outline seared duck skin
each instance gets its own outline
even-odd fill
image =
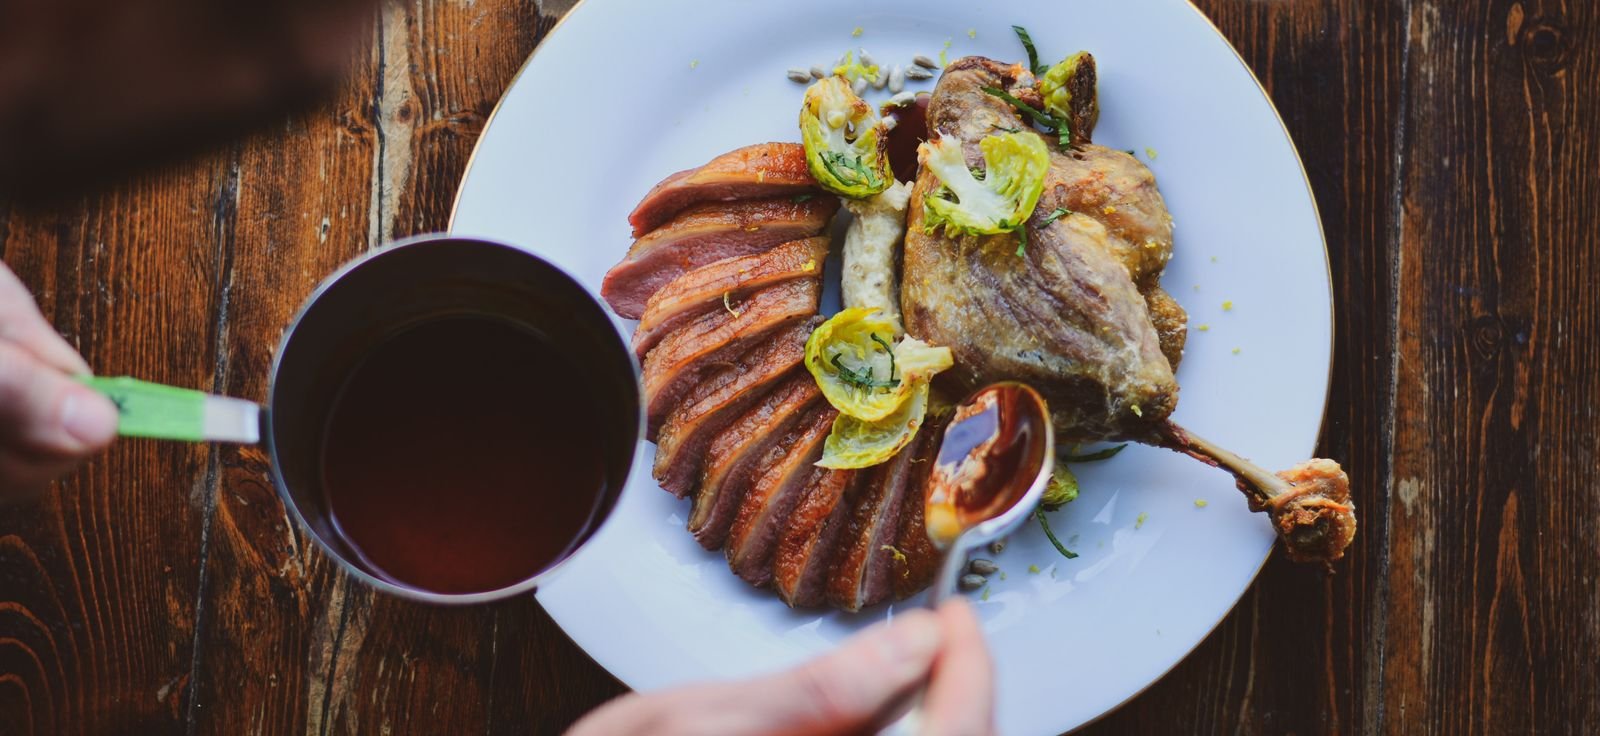
[[[1330,562],[1341,557],[1356,528],[1346,482],[1334,462],[1321,460],[1275,475],[1196,437],[1169,421],[1179,396],[1174,370],[1182,354],[1186,315],[1159,283],[1172,246],[1172,221],[1150,171],[1130,155],[1090,143],[1080,129],[1066,151],[1053,136],[1046,137],[1051,159],[1042,195],[1025,228],[1026,246],[1022,248],[1018,232],[953,238],[924,228],[925,199],[941,182],[924,166],[912,196],[905,247],[902,304],[908,334],[952,348],[956,366],[950,373],[962,391],[1000,380],[1022,380],[1039,390],[1049,400],[1059,437],[1071,442],[1122,439],[1172,448],[1233,472],[1256,510],[1268,510],[1293,559]],[[969,56],[946,67],[927,110],[930,136],[959,136],[970,168],[984,165],[977,142],[998,130],[1032,130],[1013,106],[991,91],[1000,89],[1025,102],[1039,99],[1030,74],[1020,66]],[[1073,104],[1095,104],[1092,95],[1075,94]],[[1075,113],[1072,119],[1091,120],[1093,115]]]

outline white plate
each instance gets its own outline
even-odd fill
[[[1191,313],[1190,344],[1179,374],[1184,393],[1176,418],[1190,429],[1276,469],[1306,458],[1314,447],[1325,403],[1331,340],[1330,286],[1320,225],[1301,164],[1274,110],[1247,68],[1209,22],[1183,0],[975,3],[958,0],[895,0],[871,4],[834,0],[781,4],[749,0],[585,1],[544,42],[508,91],[481,139],[459,193],[451,231],[523,244],[565,267],[593,289],[630,244],[626,214],[656,180],[738,146],[769,140],[798,140],[796,119],[802,87],[785,79],[785,69],[827,63],[851,47],[865,47],[881,62],[907,62],[917,52],[935,57],[948,39],[950,59],[969,54],[1024,58],[1009,25],[1026,24],[1048,62],[1081,48],[1097,55],[1103,111],[1095,141],[1148,156],[1177,224],[1176,252],[1163,282]],[[1167,672],[1216,626],[1255,576],[1274,542],[1265,517],[1249,512],[1227,475],[1170,452],[1133,446],[1110,462],[1078,466],[1084,494],[1054,518],[1058,535],[1081,555],[1072,561],[1059,557],[1035,526],[1027,527],[997,559],[1007,574],[978,606],[999,670],[999,725],[1005,734],[1053,733],[1079,726],[1115,707]],[[648,690],[695,680],[743,676],[795,664],[910,603],[879,607],[858,615],[790,611],[768,592],[753,590],[731,575],[722,556],[699,549],[683,528],[687,506],[656,487],[648,470],[653,447],[641,444],[630,485],[610,523],[537,597],[570,636],[608,670],[635,689]]]

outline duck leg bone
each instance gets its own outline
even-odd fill
[[[1154,443],[1227,471],[1235,477],[1238,488],[1246,494],[1251,510],[1267,512],[1291,559],[1300,562],[1322,562],[1331,568],[1332,563],[1341,558],[1357,531],[1353,502],[1350,498],[1348,478],[1337,462],[1320,458],[1308,460],[1282,472],[1273,473],[1236,454],[1206,440],[1169,421],[1163,425]]]

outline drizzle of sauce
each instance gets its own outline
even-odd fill
[[[962,405],[946,429],[926,491],[925,518],[930,538],[940,549],[949,546],[963,531],[1009,511],[1029,489],[1045,460],[1046,444],[1040,437],[1047,431],[1048,414],[1042,410],[1042,402],[1030,389],[1019,384],[1004,384],[984,389]]]
[[[884,116],[893,115],[896,119],[896,127],[888,133],[887,149],[891,167],[898,181],[915,181],[918,171],[918,147],[928,136],[926,115],[931,94],[921,93],[914,98],[914,103],[903,106],[884,105],[879,113]]]

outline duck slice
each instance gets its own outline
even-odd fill
[[[932,419],[921,429],[921,434],[908,449],[913,452],[912,471],[907,484],[907,492],[903,494],[899,523],[894,542],[895,552],[889,575],[893,598],[897,600],[907,598],[926,589],[933,581],[942,561],[941,555],[933,546],[927,534],[924,515],[926,486],[943,434],[946,417]]]
[[[854,501],[828,577],[826,594],[829,602],[844,610],[855,611],[885,600],[889,593],[889,569],[896,553],[894,548],[902,507],[902,498],[907,494],[908,481],[913,474],[914,453],[903,450],[888,461],[871,469]]]
[[[820,280],[800,280],[777,285],[757,292],[737,303],[730,302],[728,308],[708,313],[669,333],[643,360],[642,379],[649,423],[649,437],[654,439],[667,415],[696,384],[719,368],[726,367],[751,345],[782,328],[817,313],[820,290]]]
[[[818,196],[799,203],[788,197],[724,203],[714,202],[689,208],[658,229],[637,240],[622,261],[611,268],[602,282],[601,295],[618,315],[632,319],[641,318],[652,295],[684,273],[724,259],[762,252],[782,243],[815,235],[825,230],[838,207],[838,198]]]
[[[632,345],[636,354],[642,358],[670,331],[692,319],[712,310],[725,308],[725,303],[744,296],[752,291],[788,281],[806,278],[820,278],[830,242],[826,235],[787,242],[762,253],[726,259],[684,273],[656,292],[647,303],[632,338]]]
[[[703,451],[714,436],[745,408],[798,368],[803,358],[807,338],[821,318],[813,318],[782,329],[737,357],[730,365],[710,375],[691,389],[680,404],[669,413],[658,435],[653,474],[663,488],[682,498],[693,486],[703,459]]]
[[[808,171],[803,145],[797,143],[764,143],[742,147],[716,157],[700,167],[671,174],[654,186],[637,205],[628,218],[636,238],[656,228],[690,205],[711,201],[725,201],[789,195],[817,191],[817,184]]]
[[[853,481],[860,476],[857,471],[816,468],[804,487],[801,498],[780,532],[772,569],[774,587],[780,598],[792,608],[820,606],[825,600],[824,591],[832,552],[849,510],[849,505],[843,501]]]
[[[720,549],[726,540],[736,511],[759,469],[758,463],[804,414],[806,409],[821,400],[821,394],[810,374],[802,371],[790,377],[754,404],[712,439],[704,457],[704,472],[694,498],[687,526],[696,539],[708,550]]]
[[[751,486],[740,503],[725,550],[731,569],[743,579],[758,587],[766,585],[772,578],[772,560],[780,532],[800,498],[803,487],[815,469],[814,463],[820,458],[823,443],[838,412],[830,406],[822,405],[813,409],[787,433],[783,441],[769,449]]]

